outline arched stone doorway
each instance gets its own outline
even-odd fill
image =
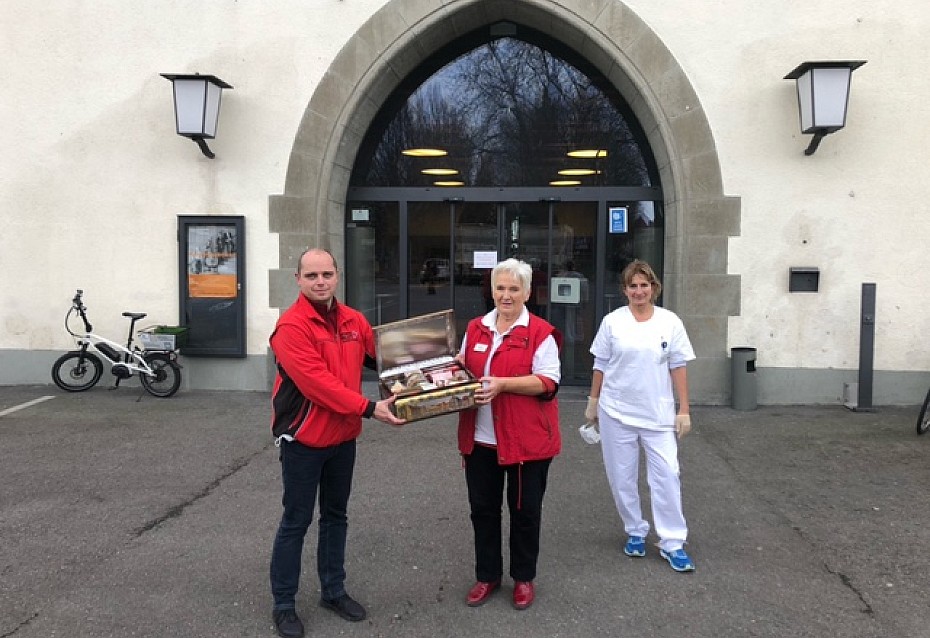
[[[660,168],[667,216],[665,278],[665,304],[684,318],[698,355],[691,377],[692,398],[697,402],[721,403],[727,399],[727,317],[739,313],[739,276],[726,274],[728,237],[739,233],[739,199],[725,196],[713,137],[699,100],[680,66],[655,33],[622,2],[610,1],[577,7],[575,3],[465,0],[437,7],[410,0],[393,0],[371,17],[340,52],[315,91],[301,123],[290,155],[284,193],[269,198],[269,229],[279,234],[279,269],[269,273],[271,307],[284,308],[293,301],[293,262],[307,245],[326,245],[344,262],[343,216],[349,177],[360,142],[370,122],[395,87],[447,40],[482,26],[506,20],[544,31],[581,53],[621,91],[644,128]]]

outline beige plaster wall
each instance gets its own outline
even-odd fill
[[[930,12],[923,2],[885,2],[653,3],[633,0],[627,4],[662,37],[686,72],[700,98],[718,149],[725,193],[741,198],[740,235],[729,239],[728,272],[741,275],[741,314],[729,319],[729,346],[752,345],[759,348],[758,365],[771,367],[856,369],[858,365],[860,295],[863,282],[877,283],[875,370],[930,370],[930,351],[917,345],[930,328],[927,300],[930,283],[928,200],[930,185],[920,177],[926,173],[930,132],[923,124],[930,95],[922,67],[930,45],[925,35],[930,27]],[[802,61],[821,59],[861,59],[869,62],[854,73],[846,129],[825,138],[818,151],[808,158],[802,154],[810,138],[799,133],[794,83],[780,78]],[[788,273],[790,266],[816,266],[821,270],[820,292],[813,294],[788,293]]]
[[[2,1],[0,52],[4,67],[0,111],[4,152],[0,156],[0,350],[65,350],[71,342],[61,323],[76,288],[84,289],[94,328],[105,334],[125,335],[124,310],[145,311],[154,322],[177,322],[177,215],[233,214],[246,216],[247,262],[248,352],[264,355],[268,335],[278,314],[268,303],[268,270],[278,266],[277,238],[268,229],[268,196],[283,189],[288,157],[294,136],[314,89],[338,51],[381,2],[322,0],[230,3],[224,0],[199,0],[193,3],[108,0],[95,3],[59,0],[39,9],[28,3]],[[216,140],[208,141],[217,159],[207,160],[192,142],[175,134],[171,84],[158,74],[167,72],[215,74],[235,87],[224,93]]]
[[[340,188],[345,183],[354,145],[389,86],[436,43],[481,17],[460,11],[467,4],[488,16],[520,17],[561,33],[622,87],[637,93],[633,105],[651,133],[668,191],[670,303],[710,347],[705,392],[725,396],[725,353],[729,346],[756,345],[761,367],[813,371],[854,369],[857,365],[859,292],[862,281],[877,282],[876,369],[892,371],[930,370],[930,353],[918,343],[930,327],[925,301],[930,282],[930,230],[924,174],[930,148],[925,118],[930,91],[919,66],[926,57],[930,12],[916,0],[864,2],[673,2],[595,0],[504,2],[400,0],[156,3],[116,0],[91,3],[61,0],[40,11],[27,4],[3,1],[0,47],[4,76],[0,109],[5,153],[0,154],[0,360],[12,353],[57,351],[70,345],[60,323],[75,288],[84,288],[97,329],[122,335],[122,310],[144,311],[160,323],[177,320],[176,215],[231,214],[247,216],[249,354],[261,357],[281,300],[294,296],[286,273],[296,250],[322,239],[339,246]],[[869,59],[854,75],[848,127],[825,139],[815,156],[803,156],[808,139],[798,133],[796,97],[784,75],[804,59]],[[214,161],[204,158],[193,143],[174,134],[170,85],[159,72],[196,72],[216,74],[236,87],[224,94]],[[788,267],[819,266],[822,286],[817,294],[787,293]],[[16,377],[1,363],[0,383]]]

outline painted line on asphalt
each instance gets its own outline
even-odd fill
[[[45,401],[55,398],[54,394],[41,397],[7,409],[0,411],[0,417],[2,417],[15,412],[32,406]]]

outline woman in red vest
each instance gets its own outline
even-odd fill
[[[525,304],[530,294],[533,269],[525,262],[508,258],[491,271],[491,287],[495,308],[485,315],[471,320],[467,328],[459,358],[465,367],[482,381],[482,389],[476,392],[477,409],[460,412],[458,434],[459,449],[463,457],[474,536],[476,563],[476,583],[467,594],[468,606],[481,606],[500,587],[503,570],[502,539],[502,506],[505,485],[510,519],[510,576],[514,579],[513,607],[524,610],[533,603],[535,596],[534,584],[539,548],[542,505],[550,462],[560,451],[561,445],[556,394],[560,380],[560,359],[561,335],[552,325],[527,310]]]

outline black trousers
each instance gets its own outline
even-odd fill
[[[510,576],[517,581],[531,581],[535,579],[539,551],[542,505],[551,459],[504,466],[498,464],[496,449],[476,444],[472,454],[465,457],[465,473],[475,541],[476,579],[483,582],[492,582],[500,579],[503,573],[502,540],[502,506],[505,483],[510,519]]]

